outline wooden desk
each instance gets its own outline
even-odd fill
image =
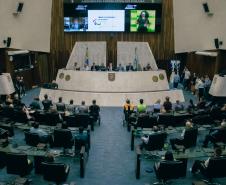
[[[210,157],[214,155],[214,149],[209,148],[205,148],[197,147],[193,149],[188,149],[184,151],[186,152],[177,152],[173,151],[174,158],[177,159],[182,160],[186,160],[190,158]],[[136,162],[135,173],[136,179],[139,179],[140,177],[141,159],[142,161],[143,154],[138,145],[136,148]],[[155,158],[155,160],[160,161],[165,154],[166,151],[151,151],[151,154],[155,156],[158,156],[158,158]],[[226,155],[226,150],[223,150],[223,155]]]

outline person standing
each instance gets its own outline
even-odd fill
[[[178,73],[177,72],[176,70],[173,80],[173,87],[176,88],[177,88],[180,81],[180,77]]]
[[[184,79],[183,83],[184,87],[184,90],[188,90],[189,88],[189,83],[191,74],[187,67],[185,67],[184,72]]]

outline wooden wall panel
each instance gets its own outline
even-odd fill
[[[138,33],[64,33],[63,14],[63,0],[54,0],[52,6],[51,38],[51,51],[49,54],[41,53],[37,53],[36,59],[37,61],[37,70],[34,76],[38,79],[34,79],[40,83],[49,82],[56,78],[57,70],[65,67],[69,58],[71,52],[76,41],[107,41],[107,61],[112,62],[116,65],[117,53],[117,41],[131,41],[148,42],[151,48],[154,55],[155,59],[161,61],[160,66],[167,70],[169,64],[164,64],[164,62],[173,59],[181,59],[182,63],[181,66],[187,65],[191,71],[195,72],[202,75],[207,74],[211,76],[222,67],[226,66],[225,61],[226,57],[225,51],[221,51],[221,57],[218,58],[219,65],[216,65],[216,62],[204,57],[198,57],[191,54],[186,54],[174,55],[174,29],[173,6],[173,0],[163,0],[162,17],[162,25],[161,32],[152,34]],[[10,65],[6,63],[6,71],[10,72]],[[185,41],[189,38],[185,38]]]
[[[107,41],[107,61],[112,62],[116,65],[117,53],[117,41],[141,41],[149,43],[154,55],[156,59],[169,59],[174,57],[174,47],[173,14],[173,4],[172,0],[163,0],[162,21],[162,29],[160,33],[147,34],[129,33],[64,33],[63,18],[63,0],[59,0],[57,1],[53,1],[52,13],[52,17],[51,46],[51,52],[49,55],[48,65],[42,62],[39,63],[39,69],[42,70],[42,74],[48,74],[50,77],[40,76],[41,82],[49,81],[52,79],[54,79],[58,69],[66,66],[67,61],[69,58],[71,52],[76,41]]]

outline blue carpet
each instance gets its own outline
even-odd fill
[[[153,161],[142,160],[141,177],[138,181],[135,177],[135,162],[136,156],[134,151],[130,151],[130,134],[125,127],[122,126],[123,113],[121,108],[101,108],[101,126],[96,126],[95,131],[91,133],[91,148],[89,157],[87,162],[86,169],[85,178],[81,179],[79,176],[79,161],[68,157],[57,159],[59,161],[69,164],[71,168],[67,181],[67,183],[72,182],[76,182],[76,185],[143,185],[147,183],[151,184],[156,181],[155,174],[147,169],[151,169],[153,165]],[[172,184],[177,185],[191,185],[193,180],[202,178],[199,176],[193,177],[189,171],[187,171],[187,177],[183,179],[172,180]],[[41,175],[35,175],[33,170],[32,172],[28,177],[33,180],[32,184],[36,185],[51,184],[51,183],[44,181]],[[33,89],[27,93],[23,100],[26,104],[30,104],[32,98],[38,95],[40,89]],[[15,176],[7,174],[5,169],[0,170],[0,181],[9,181],[15,178]],[[24,143],[22,131],[17,130],[14,142]],[[187,100],[196,98],[189,92],[185,92],[186,101]],[[222,185],[226,185],[226,179],[221,179],[217,182],[222,182]],[[189,159],[188,169],[192,166],[193,161]],[[199,139],[199,143],[203,140],[203,134]],[[136,141],[137,145],[140,141]]]

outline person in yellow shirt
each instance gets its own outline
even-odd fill
[[[140,99],[140,102],[137,106],[137,112],[140,113],[146,113],[147,109],[147,105],[145,103],[144,105],[144,100],[142,99]]]
[[[134,103],[131,103],[129,99],[127,99],[126,102],[123,107],[124,111],[124,113],[129,111],[132,112],[134,111],[134,107],[136,107],[132,104]]]

